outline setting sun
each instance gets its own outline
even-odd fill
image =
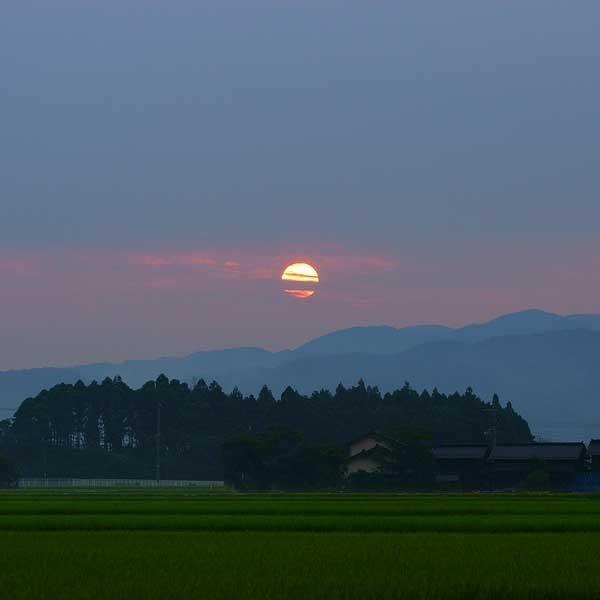
[[[307,298],[308,298],[314,295],[314,290],[301,290],[289,289],[285,289],[284,292],[290,296],[302,299]]]
[[[294,263],[286,268],[283,273],[281,279],[285,281],[306,282],[310,282],[319,283],[319,277],[317,272],[314,267],[306,263]]]
[[[281,280],[287,282],[294,282],[295,285],[293,289],[288,288],[284,289],[285,293],[292,297],[303,299],[313,296],[315,292],[314,285],[319,283],[319,275],[315,268],[306,263],[293,263],[286,268],[282,274]]]

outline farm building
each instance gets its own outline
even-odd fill
[[[486,464],[489,448],[485,445],[443,445],[434,447],[432,451],[436,467],[436,481],[443,487],[458,487],[462,489],[479,489],[485,486],[487,477]]]
[[[382,450],[389,449],[384,437],[376,433],[371,433],[357,439],[350,443],[349,448],[349,456],[346,462],[346,472],[348,476],[361,471],[368,473],[373,473],[379,471],[380,467],[380,455]]]
[[[587,466],[587,449],[581,441],[576,443],[535,443],[515,445],[498,445],[489,452],[488,460],[491,477],[495,486],[503,487],[517,484],[528,476],[532,471],[538,470],[546,472],[552,484],[559,487],[570,486],[578,473],[585,471]]]
[[[476,489],[482,486],[486,478],[485,472],[488,447],[484,445],[444,445],[432,448],[432,452],[436,466],[436,480],[444,487],[458,487],[462,489]],[[368,473],[378,472],[381,468],[381,454],[390,448],[384,436],[376,433],[370,433],[351,442],[349,446],[349,454],[346,464],[346,475],[350,476],[361,471]]]
[[[581,442],[574,443],[537,443],[501,445],[445,445],[435,446],[430,449],[434,459],[437,484],[444,488],[468,490],[496,488],[508,488],[518,486],[524,482],[532,472],[542,472],[553,487],[571,488],[579,474],[589,471],[590,458],[586,446]],[[381,469],[381,455],[390,449],[385,437],[376,433],[371,433],[352,442],[349,446],[349,452],[346,467],[347,476],[363,471],[367,473],[375,473]],[[596,456],[595,468],[600,470],[600,440],[590,442],[592,462]]]

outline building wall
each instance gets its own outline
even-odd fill
[[[373,459],[365,456],[361,456],[349,462],[346,469],[347,475],[351,475],[360,471],[364,471],[368,473],[373,473],[379,470],[379,463]]]
[[[460,488],[465,491],[487,488],[486,466],[483,460],[455,459],[450,460],[437,460],[435,463],[435,471],[440,477],[448,476],[446,477],[455,476],[460,484]]]

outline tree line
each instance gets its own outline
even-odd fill
[[[306,396],[289,387],[277,399],[265,385],[256,396],[242,394],[237,388],[227,394],[217,382],[198,381],[191,385],[162,375],[138,389],[132,389],[118,377],[98,382],[58,385],[24,401],[11,419],[0,422],[0,451],[13,458],[22,476],[75,477],[151,477],[154,473],[157,444],[162,478],[235,479],[242,473],[254,477],[256,486],[268,485],[268,480],[283,481],[283,486],[294,487],[287,474],[296,473],[308,487],[317,486],[339,470],[349,441],[368,432],[396,428],[421,432],[434,443],[483,443],[489,423],[489,409],[494,407],[498,443],[531,442],[532,436],[527,422],[514,411],[509,402],[503,407],[497,397],[487,404],[470,389],[462,393],[444,394],[436,390],[417,392],[409,384],[385,394],[361,381],[351,387],[338,386],[334,393],[323,389]]]

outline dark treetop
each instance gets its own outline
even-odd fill
[[[236,388],[228,395],[215,381],[208,386],[202,379],[193,386],[161,376],[134,390],[118,377],[91,384],[58,385],[24,401],[12,420],[0,422],[0,449],[15,459],[22,475],[110,477],[149,476],[153,473],[158,429],[162,476],[173,478],[222,478],[222,446],[226,440],[242,435],[257,435],[282,426],[295,432],[309,444],[325,444],[342,449],[353,439],[370,431],[402,427],[425,432],[434,443],[483,443],[490,423],[490,408],[495,408],[498,443],[530,442],[532,438],[528,423],[517,414],[509,403],[503,407],[495,396],[493,403],[485,403],[470,390],[449,395],[425,391],[419,393],[407,385],[383,396],[376,387],[366,386],[362,380],[352,388],[338,386],[334,393],[323,389],[305,397],[288,387],[277,400],[266,386],[257,396],[243,396]]]

